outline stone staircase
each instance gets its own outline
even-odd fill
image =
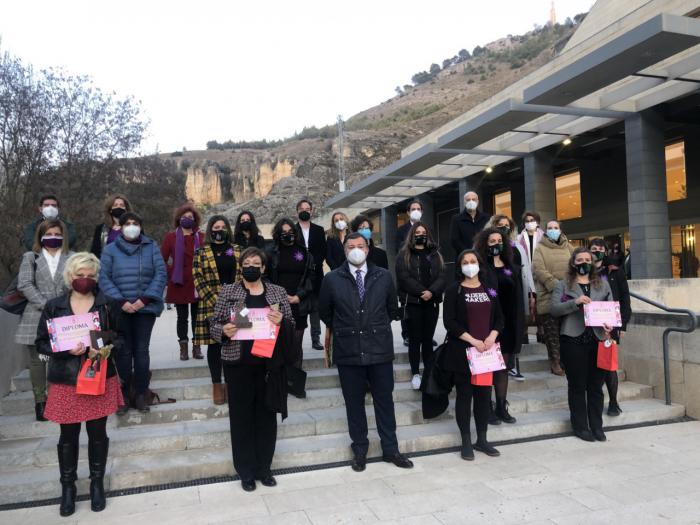
[[[214,406],[211,401],[211,385],[205,363],[189,361],[154,368],[151,386],[160,396],[177,398],[177,403],[151,407],[149,415],[131,411],[124,417],[111,416],[108,421],[108,432],[111,441],[105,486],[110,491],[229,475],[233,474],[228,426],[228,405]],[[27,370],[14,377],[14,390],[0,402],[0,505],[54,498],[60,494],[56,454],[58,426],[49,422],[35,422],[33,414],[33,402]],[[345,461],[351,458],[344,405],[336,369],[324,369],[321,352],[305,351],[304,367],[308,372],[307,399],[289,398],[289,417],[278,426],[278,438],[273,468],[303,467]],[[515,425],[490,426],[489,437],[494,442],[545,437],[570,431],[565,378],[554,376],[549,372],[545,348],[537,343],[524,346],[520,362],[526,382],[510,382],[509,400],[511,411],[519,420]],[[409,454],[457,446],[460,442],[459,432],[452,416],[453,406],[443,417],[427,422],[422,419],[420,393],[411,389],[407,352],[397,339],[394,373],[396,381],[394,394],[400,449]],[[684,406],[668,406],[653,397],[652,387],[626,381],[621,371],[619,398],[624,413],[615,419],[606,417],[605,424],[619,426],[668,421],[685,416]],[[87,492],[87,436],[82,432],[79,471],[79,493]],[[370,430],[370,457],[380,455],[377,432]],[[367,395],[370,428],[375,428],[371,398]]]

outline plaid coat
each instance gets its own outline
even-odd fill
[[[47,301],[63,294],[68,290],[64,282],[63,273],[66,261],[74,252],[61,254],[55,275],[52,278],[46,258],[41,254],[37,255],[31,251],[24,254],[20,265],[18,277],[17,288],[28,300],[15,335],[15,342],[24,345],[34,345],[37,337],[37,329],[44,306]]]
[[[210,320],[214,315],[214,310],[221,286],[215,259],[212,249],[209,245],[204,245],[198,249],[194,256],[192,269],[195,288],[199,298],[199,305],[196,317],[193,341],[193,345],[207,345],[217,343],[210,336]],[[241,247],[233,244],[232,249],[236,264],[236,272],[235,281],[239,282],[241,278],[239,261],[241,253]]]
[[[223,361],[234,362],[241,359],[241,341],[222,340],[226,339],[223,333],[223,326],[230,322],[231,311],[240,311],[244,306],[247,293],[241,281],[234,284],[223,286],[216,302],[214,316],[211,320],[210,327],[211,337],[218,342],[222,342],[221,357]],[[269,305],[278,304],[281,311],[290,328],[294,330],[295,324],[286,290],[281,287],[263,280],[265,299]]]

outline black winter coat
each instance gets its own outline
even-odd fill
[[[474,237],[484,228],[490,219],[489,215],[477,209],[474,219],[471,217],[466,210],[465,210],[453,217],[450,228],[450,236],[451,244],[455,252],[455,258],[464,250],[473,248]]]
[[[339,238],[335,237],[329,237],[327,240],[327,246],[326,261],[331,270],[334,270],[341,266],[346,260],[345,252],[342,244]]]
[[[403,252],[399,252],[396,261],[396,276],[400,302],[404,304],[408,303],[413,304],[420,304],[422,301],[420,296],[427,289],[422,283],[420,271],[420,256],[417,250],[411,250],[410,265],[407,267]],[[431,265],[430,278],[431,285],[427,288],[433,295],[432,301],[438,303],[442,302],[442,297],[446,284],[445,278],[444,265],[437,249],[433,248],[426,248]]]
[[[333,333],[333,360],[339,365],[373,365],[392,361],[394,357],[393,336],[390,322],[400,319],[396,293],[391,275],[388,271],[370,263],[365,280],[365,292],[363,302],[360,299],[355,278],[347,262],[339,268],[326,275],[322,284],[318,308],[320,318]]]
[[[72,355],[68,352],[52,353],[46,320],[73,315],[70,305],[70,294],[65,294],[47,302],[44,307],[37,331],[36,348],[39,353],[50,356],[48,367],[47,380],[52,383],[58,384],[75,385],[84,357]],[[123,347],[123,335],[120,324],[121,310],[118,303],[109,300],[103,294],[98,292],[91,312],[99,311],[102,331],[112,331],[116,335],[112,341],[105,341],[105,344],[113,344],[112,352],[108,362],[108,377],[116,376],[116,369],[114,363],[114,357]]]
[[[624,270],[616,266],[611,265],[601,268],[600,274],[603,279],[607,278],[609,284],[615,301],[619,300],[622,324],[621,331],[626,331],[626,327],[630,320],[632,312],[631,307],[631,301],[628,283]]]
[[[375,246],[373,242],[370,239],[369,255],[368,253],[367,262],[375,265],[381,268],[388,270],[389,265],[386,251],[382,249]]]
[[[299,316],[308,315],[312,308],[312,294],[314,290],[313,284],[314,278],[314,256],[302,245],[297,248],[305,251],[307,256],[305,269],[295,294],[299,297]],[[273,244],[271,248],[267,253],[266,276],[272,284],[279,284],[279,245]]]
[[[320,289],[321,284],[324,274],[323,265],[327,251],[325,230],[320,225],[310,222],[308,246],[308,250],[313,257],[314,267],[313,290],[316,294]],[[304,244],[304,238],[300,224],[297,222],[295,225],[297,238]]]

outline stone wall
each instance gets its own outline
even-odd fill
[[[669,326],[687,326],[687,316],[669,315],[652,306],[633,300],[633,317],[620,348],[620,368],[624,369],[628,380],[653,386],[655,398],[663,399],[665,394],[664,388],[662,332]],[[670,374],[672,401],[686,406],[686,412],[688,416],[700,418],[700,329],[690,334],[671,333],[669,338]],[[657,280],[630,280],[631,290],[668,306],[688,309],[700,313],[700,279],[685,279],[681,280],[665,279]]]
[[[0,310],[0,333],[6,334],[0,342],[0,397],[5,396],[11,389],[12,379],[18,372],[27,367],[28,363],[28,355],[22,346],[14,343],[14,336],[19,320],[19,316],[12,315]]]

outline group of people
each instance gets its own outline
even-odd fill
[[[287,417],[287,393],[305,398],[302,339],[309,323],[313,349],[328,351],[338,370],[348,420],[354,471],[365,470],[369,443],[364,395],[371,391],[384,460],[404,469],[413,467],[411,460],[399,452],[392,394],[394,386],[392,322],[400,320],[411,367],[413,389],[424,390],[430,372],[440,370],[456,391],[456,418],[462,437],[462,458],[474,459],[474,448],[494,457],[500,454],[487,440],[487,424],[516,423],[507,407],[508,379],[523,380],[518,358],[529,325],[536,321],[548,350],[552,374],[567,374],[572,425],[577,436],[587,440],[606,440],[602,430],[603,382],[607,382],[611,397],[609,415],[621,412],[616,400],[617,375],[596,369],[597,341],[621,337],[631,314],[625,273],[607,260],[605,241],[593,239],[590,248],[571,248],[557,221],[550,221],[542,231],[538,213],[525,212],[520,234],[512,218],[501,215],[490,217],[478,209],[478,195],[471,191],[464,195],[465,210],[453,218],[450,239],[457,256],[455,277],[446,274],[444,261],[418,200],[408,204],[409,220],[397,231],[401,247],[396,255],[396,285],[389,270],[387,253],[373,243],[373,221],[363,214],[351,220],[342,212],[333,213],[328,231],[312,221],[314,209],[308,198],[296,203],[297,220],[283,218],[274,225],[270,242],[263,239],[252,212],[242,211],[233,225],[224,215],[211,216],[202,232],[201,215],[190,202],[174,211],[173,227],[160,244],[144,233],[144,223],[124,195],[111,196],[105,202],[103,222],[96,226],[90,251],[74,253],[76,228],[61,216],[59,200],[51,194],[40,199],[40,217],[25,227],[22,241],[28,250],[22,257],[17,286],[28,300],[15,340],[28,347],[37,420],[51,420],[61,425],[58,454],[62,494],[60,515],[73,514],[80,425],[87,423],[92,509],[98,512],[106,506],[102,480],[109,447],[105,421],[110,413],[126,414],[131,407],[147,413],[150,376],[149,346],[152,329],[166,302],[176,304],[179,359],[189,360],[191,327],[192,358],[202,359],[204,345],[212,382],[212,399],[215,404],[229,403],[233,463],[245,491],[256,490],[256,480],[269,487],[277,483],[270,470],[276,442],[277,413]],[[46,320],[90,311],[99,312],[102,328],[113,332],[106,390],[100,397],[76,394],[76,379],[88,348],[81,345],[66,353],[52,353]],[[268,357],[261,357],[257,341],[237,339],[238,320],[250,308],[266,308],[277,337]],[[474,384],[465,354],[470,346],[484,352],[499,343],[507,369],[494,373],[492,386]],[[621,301],[623,329],[585,327],[581,305],[593,300]],[[447,339],[436,353],[434,335],[442,302]],[[470,430],[472,401],[478,440],[472,444]],[[326,326],[326,340],[321,344],[321,320]],[[324,275],[324,262],[332,270]]]

